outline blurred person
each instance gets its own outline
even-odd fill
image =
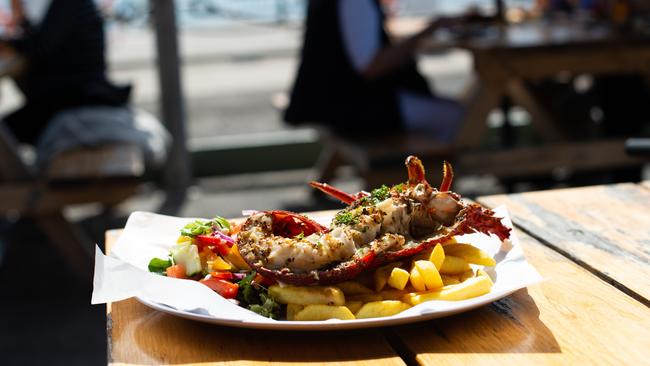
[[[1,40],[0,47],[5,55],[15,53],[25,61],[26,69],[17,79],[17,83],[25,99],[24,106],[4,118],[5,122],[18,140],[25,143],[34,144],[52,117],[62,110],[72,107],[92,105],[123,106],[128,103],[130,92],[130,86],[115,86],[108,81],[106,75],[105,48],[103,21],[93,0],[11,0],[14,23],[20,28],[16,38]]]
[[[163,127],[152,117],[140,118],[142,112],[136,113],[129,106],[131,85],[117,86],[108,80],[106,73],[104,21],[94,0],[11,0],[12,21],[17,27],[13,37],[0,40],[0,56],[8,57],[17,56],[25,62],[25,69],[14,78],[24,97],[24,105],[4,118],[4,122],[19,141],[37,147],[37,165],[45,165],[52,156],[59,152],[80,147],[122,142],[133,143],[141,146],[148,163],[158,166],[164,162],[169,138]]]
[[[379,0],[309,0],[301,60],[284,120],[292,125],[313,122],[327,125],[339,131],[350,133],[377,134],[408,130],[422,131],[441,141],[451,142],[464,111],[456,102],[433,95],[427,82],[417,70],[414,54],[421,40],[439,28],[459,24],[462,19],[442,18],[434,21],[424,30],[413,36],[398,43],[391,43],[385,29],[385,15]]]

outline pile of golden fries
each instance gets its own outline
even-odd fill
[[[376,269],[371,277],[340,283],[334,286],[292,286],[274,285],[269,288],[269,293],[278,303],[287,304],[287,320],[304,321],[315,321],[333,319],[348,320],[392,316],[423,302],[433,300],[457,301],[476,297],[490,292],[493,282],[487,273],[482,269],[473,270],[470,264],[485,266],[495,266],[495,261],[486,253],[470,244],[460,243],[453,239],[412,258],[407,262],[395,262]]]

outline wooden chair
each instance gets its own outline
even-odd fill
[[[54,157],[46,172],[37,173],[33,171],[31,166],[25,164],[19,155],[17,144],[5,127],[0,125],[0,214],[33,218],[38,226],[49,239],[50,244],[59,251],[74,271],[85,279],[91,279],[94,264],[92,242],[70,222],[63,215],[63,208],[73,204],[98,203],[108,207],[116,204],[134,194],[140,178],[144,172],[144,160],[140,147],[129,145],[110,145],[93,148],[85,148],[60,154]]]

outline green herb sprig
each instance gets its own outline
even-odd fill
[[[252,272],[238,282],[239,288],[237,299],[241,305],[258,314],[273,319],[278,319],[280,314],[280,305],[268,294],[268,290],[261,285],[253,281],[256,275],[255,271]]]
[[[353,225],[358,223],[359,219],[358,215],[354,214],[353,212],[347,211],[338,212],[333,221],[335,223],[333,224],[342,225]]]
[[[362,206],[370,206],[375,205],[385,200],[390,197],[390,193],[391,189],[385,185],[383,185],[380,187],[372,190],[369,196],[363,197],[360,201]]]
[[[154,258],[149,262],[148,267],[149,271],[154,273],[163,275],[166,274],[166,269],[174,264],[171,258],[166,259]]]

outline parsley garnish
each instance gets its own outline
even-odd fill
[[[252,282],[256,275],[256,271],[253,271],[245,277],[240,281],[238,282],[239,288],[238,296],[237,297],[239,301],[246,305],[252,303],[256,303],[258,300],[257,293],[253,287]]]
[[[269,318],[276,319],[279,317],[280,305],[272,298],[265,292],[260,292],[259,295],[260,300],[260,304],[255,304],[249,305],[249,309],[254,312],[258,314]]]
[[[299,240],[303,240],[305,237],[304,232],[302,232],[298,234],[293,237],[294,239]]]
[[[359,221],[359,217],[353,213],[349,211],[342,211],[337,214],[334,219],[334,223],[340,225],[350,225],[357,224]]]
[[[365,206],[375,205],[385,200],[390,197],[390,188],[384,185],[371,191],[370,196],[364,197],[360,200],[361,204]]]
[[[243,306],[260,315],[274,319],[279,319],[280,306],[272,297],[268,295],[268,290],[259,284],[253,281],[256,275],[255,271],[252,272],[238,282],[239,290],[237,297],[241,304]]]
[[[371,197],[380,202],[390,197],[390,188],[385,185],[382,185],[381,187],[374,189],[371,193]]]
[[[404,190],[404,183],[400,183],[392,187],[392,190],[394,190],[399,193],[402,193]]]

